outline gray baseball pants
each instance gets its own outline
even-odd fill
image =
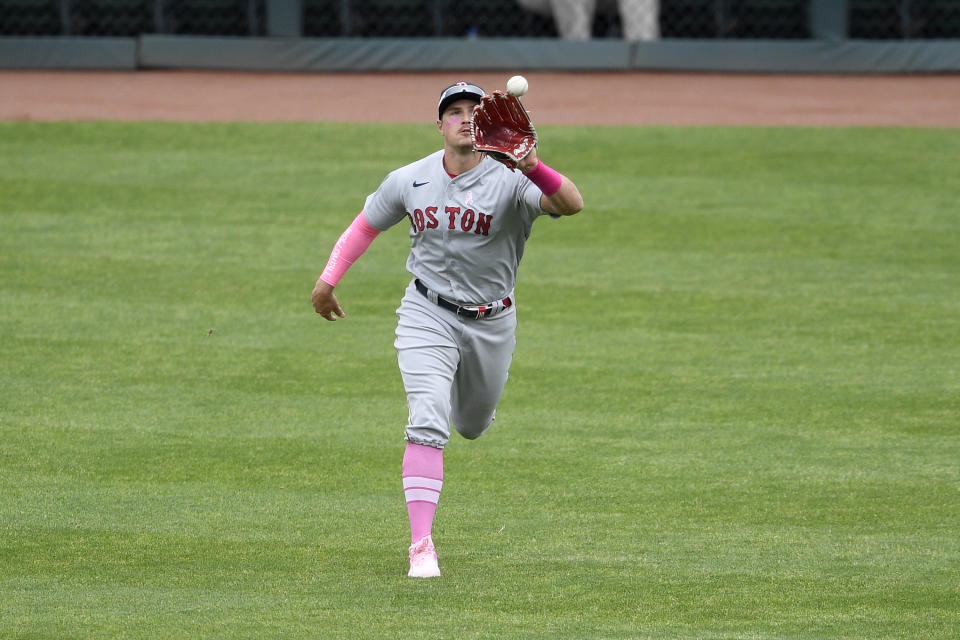
[[[416,290],[411,281],[397,311],[398,321],[395,344],[398,356],[398,363],[406,393],[409,413],[405,434],[409,442],[443,449],[450,440],[450,424],[465,438],[474,439],[484,434],[492,424],[497,406],[505,386],[516,342],[517,317],[514,305],[489,318],[473,319],[464,318],[431,302]]]

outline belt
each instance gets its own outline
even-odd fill
[[[511,298],[507,297],[501,300],[474,306],[462,306],[441,296],[435,292],[427,288],[419,279],[415,279],[414,283],[417,290],[429,300],[442,308],[449,310],[457,315],[471,319],[478,319],[492,316],[512,306],[512,302]]]

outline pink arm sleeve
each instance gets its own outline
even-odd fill
[[[380,231],[368,224],[362,211],[343,233],[335,244],[327,264],[319,279],[335,287],[343,275],[348,269],[367,249],[380,232]]]
[[[562,178],[559,173],[538,159],[538,163],[535,168],[525,174],[527,178],[540,188],[542,193],[548,197],[553,196],[560,188],[562,184]]]

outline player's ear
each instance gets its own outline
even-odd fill
[[[437,127],[438,131],[442,136],[442,132],[443,124],[442,120],[437,120]]]

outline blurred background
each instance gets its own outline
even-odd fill
[[[205,69],[275,71],[418,71],[460,69],[483,70],[506,69],[587,71],[665,70],[686,71],[844,73],[960,73],[960,0],[0,0],[0,69]]]
[[[625,38],[640,40],[660,38],[731,39],[809,39],[817,36],[811,5],[817,0],[606,0],[271,0],[0,0],[0,36],[113,36],[130,37],[146,34],[233,36],[243,37],[276,35],[325,38],[470,37],[549,38]],[[836,23],[845,28],[845,37],[856,39],[931,39],[960,37],[960,0],[832,0],[828,4],[846,7]],[[647,25],[630,34],[630,23]],[[271,30],[271,20],[282,25]]]

